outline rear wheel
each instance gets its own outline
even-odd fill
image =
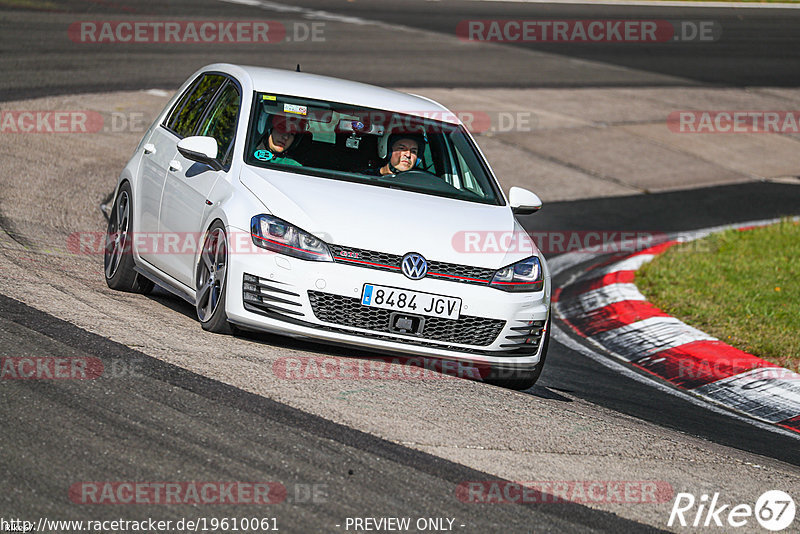
[[[146,294],[150,292],[154,286],[153,282],[137,273],[134,269],[135,265],[132,252],[132,239],[130,233],[132,228],[133,208],[131,189],[129,182],[124,182],[120,187],[115,200],[109,220],[105,242],[104,257],[104,267],[105,277],[108,287],[116,290]]]
[[[228,261],[229,257],[227,237],[222,221],[216,221],[207,232],[196,271],[196,307],[197,315],[203,329],[214,333],[229,334],[233,332],[225,311],[225,302]]]
[[[488,377],[483,381],[500,387],[517,390],[525,390],[530,388],[535,385],[541,374],[544,366],[549,345],[550,335],[550,319],[548,316],[548,321],[546,327],[545,337],[540,360],[533,369],[523,370],[506,370],[494,369],[490,372]]]

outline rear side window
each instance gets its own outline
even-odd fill
[[[180,137],[186,137],[192,134],[205,109],[225,80],[225,76],[214,74],[209,74],[204,76],[189,89],[180,99],[164,125]]]
[[[232,157],[232,148],[240,105],[240,96],[235,84],[229,82],[221,92],[213,107],[202,122],[196,135],[209,136],[215,139],[218,145],[218,159],[225,168],[230,165]]]

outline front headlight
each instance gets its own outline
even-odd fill
[[[540,291],[543,287],[543,272],[540,260],[536,255],[521,261],[503,268],[497,271],[490,285],[495,288],[510,292],[523,292]]]
[[[255,216],[251,219],[251,236],[254,244],[268,250],[310,261],[333,261],[329,248],[322,240],[279,218],[263,214]]]

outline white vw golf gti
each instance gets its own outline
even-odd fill
[[[235,328],[264,331],[385,352],[461,362],[489,370],[485,380],[512,388],[530,388],[541,373],[548,345],[551,284],[546,261],[514,217],[539,210],[542,201],[532,192],[513,186],[507,198],[471,135],[452,112],[428,99],[363,84],[296,72],[215,63],[196,72],[180,89],[146,133],[119,178],[106,241],[105,275],[109,288],[147,293],[156,283],[194,304],[203,329],[228,334]],[[463,246],[463,236],[489,234],[527,239],[526,246],[486,251]]]

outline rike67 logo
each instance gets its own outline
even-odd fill
[[[793,524],[796,512],[795,502],[789,494],[779,490],[765,491],[756,501],[754,505],[725,503],[717,492],[711,496],[704,494],[698,499],[691,493],[677,493],[667,525],[671,527],[675,526],[688,527],[722,527],[726,529],[753,526],[753,517],[763,529],[775,532],[781,531]]]

